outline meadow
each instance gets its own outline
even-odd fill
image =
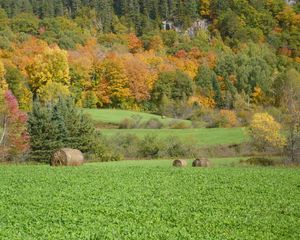
[[[248,140],[247,132],[245,128],[199,128],[177,129],[164,128],[160,129],[120,129],[100,128],[100,132],[105,136],[110,137],[118,135],[123,135],[130,134],[135,135],[140,138],[142,138],[148,135],[154,135],[160,138],[165,139],[169,137],[177,137],[186,140],[190,142],[195,143],[200,146],[206,146],[224,144],[239,144],[244,142]],[[109,124],[114,124],[118,125],[120,122],[126,118],[130,118],[133,116],[138,116],[141,118],[141,122],[145,122],[151,119],[155,118],[162,122],[165,126],[169,123],[173,121],[182,121],[188,124],[191,124],[191,121],[185,120],[178,120],[171,118],[166,118],[162,119],[161,116],[153,114],[138,112],[114,109],[84,109],[84,112],[89,114],[95,122],[101,122]]]
[[[140,161],[128,161],[98,164],[100,163],[87,164],[81,167],[72,167],[52,168],[46,165],[6,166],[0,165],[0,239],[16,240],[45,239],[281,239],[299,239],[300,230],[300,170],[283,168],[239,167],[230,167],[231,163],[238,162],[239,158],[233,159],[212,159],[213,167],[205,169],[197,169],[189,167],[183,169],[173,168],[170,160]]]
[[[191,121],[185,120],[180,120],[172,118],[162,118],[161,116],[149,113],[142,112],[138,112],[126,110],[114,109],[84,109],[83,111],[91,116],[91,117],[94,121],[107,123],[112,124],[118,124],[123,120],[126,118],[130,118],[134,116],[139,116],[137,117],[141,118],[141,122],[145,122],[151,119],[156,119],[158,120],[165,125],[166,125],[173,121],[177,121],[184,122],[191,125]]]
[[[210,129],[204,128],[198,128],[194,129],[101,129],[100,132],[105,136],[111,137],[118,134],[122,135],[131,134],[135,135],[141,138],[147,135],[154,135],[159,137],[165,139],[169,137],[179,137],[179,138],[190,142],[195,143],[200,146],[207,146],[223,144],[239,144],[244,142],[248,139],[246,131],[244,128],[214,128]]]

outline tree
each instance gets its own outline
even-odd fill
[[[87,154],[94,149],[95,141],[95,130],[91,120],[79,110],[76,108],[72,99],[66,99],[60,98],[58,102],[53,104],[49,103],[45,105],[37,100],[34,102],[32,111],[29,115],[28,125],[30,137],[31,154],[30,159],[42,162],[49,162],[53,152],[59,148],[64,147],[76,148]]]
[[[31,150],[30,155],[30,159],[35,161],[42,162],[49,162],[53,151],[63,146],[61,139],[58,138],[59,134],[60,134],[57,121],[53,121],[53,114],[52,109],[50,105],[44,106],[41,102],[36,100],[33,104],[32,111],[29,115],[28,125],[28,129],[30,136],[30,144]]]
[[[177,100],[182,100],[191,96],[192,96],[193,92],[193,81],[184,73],[178,70],[177,71],[169,72],[164,72],[160,74],[158,79],[154,86],[154,88],[152,92],[152,100],[158,104],[160,103],[163,98],[163,96],[167,97],[168,99]]]
[[[150,98],[150,92],[152,85],[152,79],[153,75],[150,71],[147,65],[141,61],[137,58],[133,57],[127,57],[125,58],[124,59],[124,64],[127,77],[129,81],[129,86],[132,97],[138,102],[140,102],[151,99]]]
[[[25,13],[21,13],[21,14],[17,16],[12,20],[11,25],[13,31],[20,33],[25,33],[34,35],[37,34],[38,30],[39,21],[38,18],[31,14]]]
[[[142,47],[143,44],[142,43],[140,39],[134,34],[130,34],[128,37],[128,47],[131,53],[136,53],[140,51]]]
[[[286,143],[286,139],[280,132],[282,127],[279,123],[275,121],[273,117],[267,113],[257,113],[255,114],[254,114],[253,118],[250,124],[249,131],[253,146],[254,146],[259,150],[265,150],[269,148],[270,148],[281,151],[285,145]]]
[[[21,73],[18,68],[11,66],[7,66],[6,71],[5,78],[7,82],[9,88],[17,99],[19,104],[20,109],[24,110],[25,111],[30,111],[32,104],[32,94],[28,87],[27,81],[25,77]]]
[[[0,152],[2,160],[17,160],[24,159],[24,154],[28,151],[29,147],[29,136],[26,129],[27,115],[19,110],[18,102],[14,96],[11,91],[0,91],[0,129],[2,129],[0,132]]]
[[[98,99],[102,105],[107,105],[115,107],[124,107],[130,101],[131,97],[129,86],[129,80],[126,75],[126,72],[124,66],[120,60],[116,56],[112,56],[107,58],[101,63],[96,67],[95,81],[95,90],[97,91]]]
[[[287,152],[289,160],[293,163],[300,162],[300,73],[293,69],[287,71],[285,78],[285,82],[283,90],[283,96],[282,105],[285,110],[287,114],[286,123],[288,131],[288,137]]]
[[[3,91],[7,90],[8,86],[5,79],[5,74],[6,72],[3,64],[1,60],[0,61],[0,94],[2,90]]]
[[[200,0],[200,15],[203,17],[209,17],[210,15],[210,0]]]
[[[67,89],[70,83],[69,67],[66,52],[57,48],[48,49],[44,52],[36,56],[33,63],[27,66],[26,69],[29,79],[29,83],[32,91],[35,97],[39,97],[42,101],[57,98],[56,90],[59,89],[59,94],[68,95]],[[43,93],[47,92],[47,97],[44,99]],[[67,94],[62,94],[65,92]]]

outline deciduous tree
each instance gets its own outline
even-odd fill
[[[29,136],[27,132],[26,124],[27,120],[27,115],[19,110],[19,108],[17,100],[14,96],[11,91],[0,91],[0,122],[2,131],[0,131],[0,152],[2,160],[17,160],[24,159],[24,154],[28,151],[29,147]]]
[[[252,143],[257,149],[261,150],[265,150],[270,147],[277,150],[281,151],[285,145],[286,143],[286,139],[281,133],[281,125],[277,122],[275,120],[272,116],[267,113],[256,113],[254,115],[250,125],[249,132],[252,142]]]

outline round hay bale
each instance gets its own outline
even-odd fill
[[[193,167],[209,167],[210,165],[210,161],[206,158],[199,158],[195,160],[194,160],[192,164]]]
[[[79,166],[83,164],[84,162],[84,157],[81,151],[77,150],[78,149],[62,148],[54,153],[51,160],[51,166]]]
[[[187,166],[187,162],[184,160],[174,160],[173,162],[173,166],[176,167],[186,167]]]

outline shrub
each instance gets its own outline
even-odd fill
[[[146,123],[144,123],[143,127],[149,129],[159,129],[163,128],[164,125],[163,124],[160,120],[159,122],[159,119],[155,118],[153,118],[149,119]]]
[[[121,155],[127,158],[138,158],[139,152],[139,148],[141,140],[136,135],[130,134],[116,134],[116,135],[112,137],[108,140],[108,144],[112,150],[112,151],[117,152]]]
[[[236,115],[234,111],[228,110],[221,110],[219,114],[219,118],[216,121],[216,125],[219,127],[228,128],[237,126],[237,122],[238,123]]]
[[[245,164],[261,166],[272,166],[276,165],[276,162],[274,160],[266,158],[258,157],[252,157],[254,158],[250,158],[246,160],[241,160],[240,163]]]
[[[112,149],[110,144],[108,144],[107,139],[105,139],[102,135],[98,134],[97,134],[94,139],[94,144],[91,148],[89,152],[86,154],[85,154],[87,159],[90,161],[104,162],[115,161],[120,161],[122,158],[119,152]]]
[[[139,145],[139,153],[140,157],[150,158],[154,159],[159,157],[159,153],[160,151],[163,147],[163,141],[156,136],[152,135],[146,135],[142,140]]]
[[[179,137],[170,137],[165,140],[165,145],[164,149],[161,149],[160,156],[163,157],[189,157],[194,156],[197,150],[197,148],[193,141],[191,141],[189,142],[184,139],[180,139]]]
[[[175,121],[171,121],[169,124],[169,127],[172,129],[187,129],[191,127],[191,125],[186,122],[178,120],[178,122],[176,119]]]
[[[240,125],[245,126],[249,126],[251,118],[251,117],[253,114],[253,112],[249,110],[240,110],[238,111],[237,112],[237,116],[239,120],[240,124]]]
[[[119,129],[131,129],[135,128],[136,124],[134,120],[130,118],[126,118],[122,120],[119,124]]]

